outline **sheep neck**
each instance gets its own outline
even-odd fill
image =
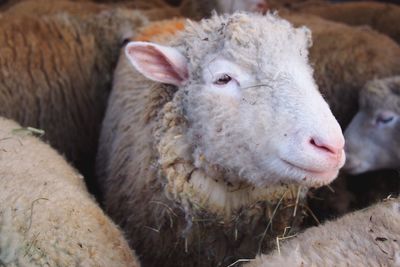
[[[170,101],[165,104],[161,110],[159,120],[161,124],[155,131],[155,135],[157,138],[157,148],[159,155],[159,161],[162,171],[161,175],[166,178],[166,188],[165,193],[169,199],[183,203],[190,203],[190,208],[199,211],[205,211],[216,215],[225,221],[229,220],[242,210],[252,207],[258,203],[262,202],[267,203],[269,207],[275,206],[278,204],[290,205],[293,207],[304,200],[307,192],[306,188],[293,184],[287,185],[285,184],[261,188],[242,182],[239,184],[234,184],[228,183],[218,177],[224,176],[223,174],[211,177],[207,175],[205,171],[194,166],[191,153],[192,149],[184,134],[186,125],[182,113],[179,101]],[[173,99],[180,98],[178,92]]]

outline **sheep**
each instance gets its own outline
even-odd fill
[[[1,17],[0,40],[0,97],[1,101],[0,110],[0,115],[15,120],[24,126],[29,126],[46,131],[44,137],[55,148],[63,154],[88,178],[91,191],[96,192],[94,183],[92,179],[95,157],[101,122],[104,114],[107,100],[111,85],[112,72],[116,64],[121,43],[126,33],[132,34],[138,26],[147,23],[147,19],[137,12],[123,9],[112,9],[98,14],[94,13],[83,17],[63,14],[36,17],[23,15],[5,14]]]
[[[6,15],[11,16],[19,16],[23,15],[30,16],[34,15],[36,16],[55,15],[58,13],[66,13],[71,16],[82,16],[80,17],[88,16],[92,16],[101,12],[111,9],[109,6],[101,4],[90,2],[79,2],[77,3],[70,0],[28,0],[23,0],[12,5],[8,7],[4,10]]]
[[[367,83],[361,92],[359,101],[360,103],[360,109],[346,130],[345,134],[347,142],[346,149],[349,156],[345,168],[346,171],[352,174],[358,174],[369,171],[383,169],[395,169],[400,170],[400,76],[396,76],[383,79],[371,81]]]
[[[292,9],[299,12],[316,15],[329,20],[345,23],[351,25],[367,25],[376,30],[389,36],[399,43],[400,43],[400,27],[398,26],[400,23],[400,8],[398,5],[385,3],[371,2],[355,2],[332,4],[327,3],[301,5],[298,7]]]
[[[284,232],[295,232],[301,224],[307,187],[324,185],[335,178],[345,158],[342,148],[344,142],[340,127],[316,87],[307,58],[311,39],[309,30],[303,27],[295,29],[286,21],[272,14],[266,16],[236,13],[232,15],[215,15],[198,23],[188,21],[184,31],[165,40],[163,44],[135,41],[128,44],[122,53],[114,75],[113,87],[102,128],[96,165],[97,176],[103,193],[105,210],[123,229],[144,266],[219,266],[225,266],[242,257],[254,257],[257,252],[270,249],[273,237]]]
[[[143,16],[150,20],[157,20],[180,16],[181,16],[180,10],[177,8],[171,7],[167,5],[162,6],[156,5],[150,1],[151,2],[143,3],[146,5],[139,5],[130,2],[126,2],[111,4],[104,4],[81,0],[75,0],[79,2],[73,2],[70,0],[24,0],[8,7],[5,11],[9,15],[29,15],[34,14],[37,16],[61,13],[67,13],[74,16],[85,17],[107,10],[115,8],[130,9],[138,9]]]
[[[74,169],[51,147],[33,136],[29,135],[30,132],[13,121],[0,117],[0,250],[0,266],[105,266],[138,267],[139,265],[134,255],[120,231],[103,212],[98,206],[87,191],[82,176]]]
[[[293,238],[288,237],[285,241],[281,241],[280,249],[268,255],[263,255],[245,266],[249,267],[312,266],[400,266],[400,199],[396,199],[388,199],[383,202],[363,210],[351,213],[335,221],[330,221],[321,226],[308,229],[303,233]]]
[[[400,97],[399,96],[400,80],[399,76],[369,81],[361,91],[359,97],[360,109],[345,131],[346,146],[345,147],[347,158],[341,177],[348,177],[346,181],[346,188],[351,194],[351,199],[348,198],[348,208],[343,209],[343,201],[339,202],[334,198],[339,204],[338,208],[342,209],[335,214],[330,213],[329,217],[342,214],[347,211],[362,208],[376,202],[389,194],[398,195],[400,183],[398,170],[400,170],[400,155],[397,149],[400,147],[399,132]],[[310,204],[320,208],[321,202],[317,200],[314,204]],[[345,190],[339,190],[335,188],[336,192],[347,194]],[[326,198],[326,194],[321,197]],[[337,197],[336,193],[333,197]],[[333,206],[331,205],[328,210]]]
[[[313,45],[310,50],[310,60],[314,68],[314,76],[320,90],[331,107],[333,112],[344,130],[358,110],[358,95],[360,90],[369,79],[380,78],[400,73],[400,48],[393,40],[373,30],[360,27],[351,27],[340,23],[330,22],[314,16],[307,16],[290,13],[283,13],[284,17],[297,25],[305,25],[311,29],[313,34]],[[329,187],[311,191],[308,203],[320,220],[344,214],[356,208],[362,208],[392,193],[396,193],[398,177],[397,173],[390,172],[372,173],[360,178],[350,177],[345,173],[341,174],[341,179],[335,181]],[[178,20],[173,27],[166,29],[163,25],[169,25],[164,21],[153,23],[154,27],[149,26],[150,30],[146,31],[140,30],[136,37],[143,41],[150,41],[153,34],[173,31],[174,26],[178,30],[183,29],[184,20]],[[385,183],[381,183],[384,178]]]
[[[100,0],[92,2],[88,0],[76,0],[72,3],[73,0],[66,1],[60,0],[23,0],[9,3],[1,9],[5,11],[20,14],[48,14],[51,12],[60,12],[65,11],[77,13],[85,16],[87,9],[92,10],[106,9],[112,6],[135,9],[138,9],[151,20],[158,20],[181,16],[199,19],[209,15],[213,9],[221,13],[231,13],[237,10],[265,12],[268,8],[265,0],[212,0],[204,1],[184,0],[173,4],[166,0],[146,1],[141,0],[127,1],[102,1]],[[85,8],[81,9],[83,5]]]

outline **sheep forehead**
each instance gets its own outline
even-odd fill
[[[397,76],[384,79],[369,81],[365,86],[361,92],[360,97],[360,104],[362,108],[373,110],[381,109],[383,108],[392,110],[400,114],[400,76]]]
[[[308,40],[306,34],[299,34],[291,24],[275,15],[269,14],[265,16],[240,12],[229,16],[225,15],[221,16],[215,15],[209,19],[196,23],[189,22],[180,39],[183,44],[186,56],[189,58],[191,67],[195,71],[200,67],[207,55],[214,54],[224,54],[237,61],[240,61],[246,64],[259,65],[259,61],[265,60],[271,65],[288,63],[294,57],[307,58],[307,50]]]

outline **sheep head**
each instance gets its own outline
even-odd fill
[[[126,55],[134,67],[145,76],[152,80],[177,86],[183,96],[180,101],[187,124],[186,138],[191,143],[193,160],[196,167],[211,172],[217,168],[224,171],[226,181],[230,183],[245,182],[258,186],[265,186],[282,183],[295,183],[311,186],[318,186],[329,183],[335,178],[345,159],[343,147],[344,139],[339,125],[318,90],[312,76],[312,70],[308,62],[308,48],[311,43],[310,31],[306,28],[295,28],[288,22],[270,14],[266,16],[236,13],[222,16],[215,15],[198,23],[189,22],[186,28],[171,46],[162,46],[154,43],[138,42],[130,42],[126,48]]]
[[[400,76],[371,81],[367,83],[361,92],[360,97],[360,109],[349,125],[345,132],[346,144],[346,150],[348,157],[345,167],[345,170],[352,174],[359,174],[368,171],[383,169],[400,169]]]

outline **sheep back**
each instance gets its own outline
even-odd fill
[[[76,170],[69,166],[63,158],[51,148],[24,130],[16,123],[6,119],[0,118],[0,177],[1,182],[0,193],[0,265],[11,266],[94,266],[139,266],[118,228],[108,219],[94,201],[86,189],[83,178]]]
[[[393,4],[383,3],[368,1],[370,2],[355,2],[331,4],[327,3],[318,5],[306,5],[293,9],[303,13],[312,14],[328,20],[345,23],[350,25],[359,26],[365,25],[370,27],[377,31],[387,35],[400,44],[400,29],[398,25],[400,24],[400,6]]]
[[[328,222],[318,227],[311,228],[293,239],[289,239],[282,243],[279,251],[258,257],[255,261],[245,266],[248,267],[287,266],[398,266],[400,263],[400,257],[399,253],[400,249],[400,204],[399,199],[390,199],[363,210],[351,213],[335,221]]]
[[[146,19],[132,11],[126,10],[127,17],[122,16],[124,10],[116,10],[101,14],[93,13],[91,17],[80,18],[67,14],[59,14],[51,16],[4,15],[1,19],[0,36],[0,78],[3,82],[0,86],[0,114],[8,118],[14,119],[24,126],[39,128],[45,131],[44,138],[49,141],[51,145],[66,156],[84,175],[90,179],[92,174],[101,121],[105,111],[106,103],[111,87],[112,72],[118,58],[118,53],[122,38],[118,38],[122,28],[129,29],[141,24]],[[109,25],[110,21],[116,24],[119,19],[124,21],[126,25],[115,26]],[[107,19],[112,16],[112,20]]]

